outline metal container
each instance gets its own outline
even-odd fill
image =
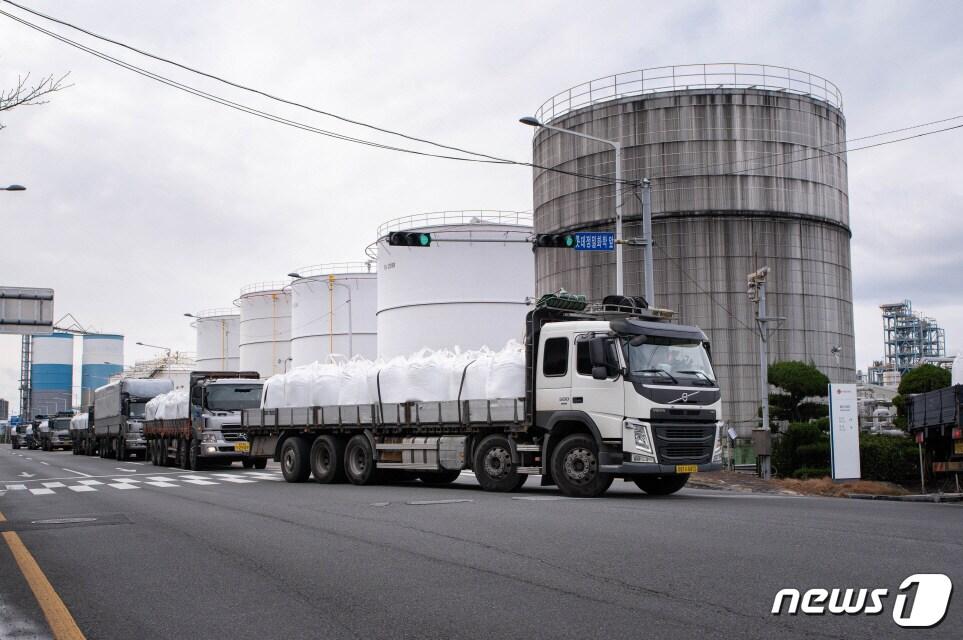
[[[502,348],[509,339],[523,340],[527,299],[535,294],[531,238],[531,213],[478,210],[428,213],[396,219],[381,225],[378,231],[378,307],[377,316],[378,356],[384,358],[410,354],[423,348]],[[429,247],[388,246],[388,234],[394,231],[413,231],[431,233],[432,241]]]
[[[291,281],[291,366],[301,366],[315,361],[326,362],[333,353],[350,358],[356,354],[372,360],[376,355],[377,272],[374,261],[323,264],[299,268],[296,272],[300,277]]]
[[[829,80],[798,70],[760,65],[708,64],[646,69],[593,80],[554,96],[535,113],[540,122],[621,143],[624,180],[652,179],[655,305],[676,310],[680,322],[699,325],[709,336],[725,403],[724,416],[747,435],[759,408],[758,339],[754,333],[753,307],[746,297],[746,275],[765,265],[771,268],[767,291],[769,315],[787,318],[770,340],[770,359],[811,361],[835,382],[855,381],[847,172],[845,152],[846,127],[840,91]],[[535,228],[538,233],[614,230],[615,188],[611,182],[536,169],[534,179]],[[615,254],[540,248],[535,258],[539,294],[562,288],[598,299],[615,291]],[[533,140],[534,164],[582,174],[614,177],[613,147],[547,129],[538,129]],[[624,237],[641,237],[641,192],[637,185],[622,183]],[[624,250],[625,294],[643,295],[643,249],[628,245]]]
[[[234,303],[240,309],[239,331],[239,368],[244,371],[257,371],[263,379],[285,371],[289,363],[291,327],[291,293],[282,282],[263,282],[246,286],[241,289],[240,297]]]
[[[107,384],[111,377],[122,372],[124,364],[124,336],[114,334],[85,334],[82,338],[81,397],[81,407],[86,407],[93,404],[93,391],[97,388]]]
[[[195,369],[201,371],[238,371],[240,362],[239,350],[240,316],[235,309],[221,309],[204,310],[194,314],[194,321],[192,325],[196,330],[197,339]]]
[[[66,333],[54,333],[47,335],[37,335],[32,337],[31,378],[31,412],[35,415],[52,415],[62,411],[69,411],[72,405],[73,359],[73,335]]]

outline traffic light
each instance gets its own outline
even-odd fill
[[[574,248],[576,243],[574,234],[537,234],[535,238],[535,247]]]
[[[427,247],[431,245],[431,234],[422,232],[391,232],[388,236],[388,245],[393,246]]]

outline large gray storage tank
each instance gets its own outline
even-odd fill
[[[681,322],[702,326],[712,341],[713,358],[723,391],[725,418],[744,432],[756,417],[759,404],[758,340],[753,331],[753,307],[746,295],[746,275],[767,264],[771,269],[768,287],[768,315],[787,318],[771,339],[770,362],[793,359],[813,362],[835,382],[855,382],[849,215],[844,121],[841,92],[828,80],[797,70],[760,65],[724,64],[677,66],[619,74],[580,85],[549,99],[535,114],[541,122],[621,143],[624,179],[652,178],[655,305],[675,310]],[[534,179],[535,232],[614,230],[614,188],[612,183],[536,169]],[[615,254],[542,248],[536,255],[536,276],[539,295],[562,288],[598,299],[615,291]],[[533,139],[534,164],[586,175],[614,176],[612,147],[541,128]],[[623,186],[624,237],[641,237],[641,192],[631,185]],[[644,294],[641,248],[624,248],[625,293],[631,296]]]

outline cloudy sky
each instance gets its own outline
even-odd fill
[[[0,87],[11,87],[19,74],[69,74],[72,87],[51,97],[49,104],[0,113],[0,182],[28,185],[26,193],[0,193],[0,285],[54,287],[57,315],[70,312],[89,328],[127,335],[127,362],[157,355],[136,340],[193,351],[193,332],[182,312],[230,305],[244,283],[278,279],[303,264],[362,259],[380,221],[423,211],[480,208],[526,210],[532,207],[530,170],[415,157],[341,142],[226,109],[118,68],[0,16]],[[955,2],[589,2],[379,2],[134,2],[21,0],[25,5],[148,50],[319,108],[443,142],[522,160],[530,158],[531,130],[515,122],[553,94],[583,80],[638,68],[698,62],[745,61],[797,67],[830,78],[843,90],[850,138],[963,114],[963,46],[959,38],[963,6]],[[963,147],[963,130],[849,154],[849,174],[858,368],[882,354],[879,303],[907,298],[945,326],[949,351],[963,347],[963,227],[957,219],[963,197],[958,158]],[[280,107],[45,23],[45,27],[174,78],[318,127],[393,143],[400,141],[300,110]],[[16,398],[20,339],[0,336],[0,397]],[[0,9],[24,17],[29,15],[0,0]]]

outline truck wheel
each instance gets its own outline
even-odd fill
[[[371,446],[366,436],[360,434],[352,437],[348,442],[344,451],[344,470],[347,478],[352,484],[359,485],[373,484],[376,480],[375,465]]]
[[[292,483],[304,482],[309,477],[311,470],[309,462],[309,449],[306,441],[302,437],[294,436],[284,440],[281,451],[281,461],[282,473],[286,481]]]
[[[189,447],[188,442],[183,439],[179,440],[178,450],[179,456],[178,460],[180,468],[186,470],[190,470],[191,466]]]
[[[511,445],[507,437],[497,435],[493,435],[484,439],[476,449],[473,462],[474,475],[482,489],[487,491],[508,492],[517,490],[527,479],[527,475],[518,473],[516,465],[511,460]]]
[[[675,493],[683,488],[689,479],[689,474],[677,474],[678,475],[642,476],[633,478],[633,482],[643,491],[648,494],[661,496],[668,495]]]
[[[242,460],[242,467],[245,469],[250,469],[254,467],[254,461],[250,459],[246,459]]]
[[[310,453],[310,463],[311,471],[316,482],[323,484],[344,482],[346,478],[344,469],[345,451],[345,444],[343,439],[328,435],[321,435],[314,440]]]
[[[603,494],[613,482],[613,476],[601,473],[599,469],[599,459],[596,442],[590,435],[574,434],[563,439],[554,450],[552,458],[552,469],[553,477],[562,493],[571,497],[595,497]]]
[[[456,480],[460,475],[460,470],[446,470],[438,472],[418,472],[416,476],[422,483],[431,486],[442,486],[450,484]]]
[[[189,461],[188,465],[190,470],[197,471],[202,469],[203,465],[203,461],[200,455],[200,444],[196,439],[192,439],[188,446],[188,457]]]
[[[258,470],[262,470],[266,468],[268,460],[265,458],[259,458],[255,459],[253,464],[254,468]]]
[[[125,446],[125,442],[121,437],[117,441],[117,460],[122,461],[126,461],[128,454]]]

